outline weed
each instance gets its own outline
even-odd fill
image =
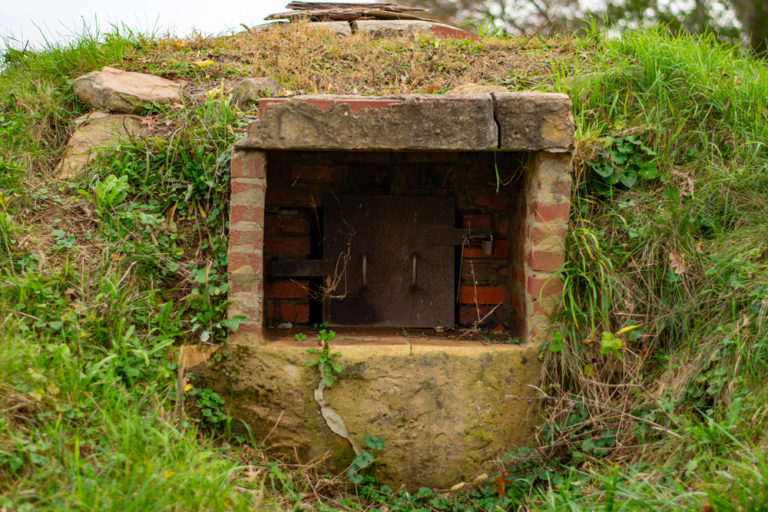
[[[332,330],[321,329],[317,334],[318,341],[322,343],[322,349],[312,348],[308,348],[307,352],[318,357],[306,365],[309,367],[318,366],[321,374],[321,378],[324,378],[326,387],[330,387],[333,383],[333,372],[341,373],[343,367],[333,358],[340,357],[340,353],[337,352],[333,353],[330,352],[329,344],[335,336],[335,332]]]
[[[67,235],[67,233],[60,229],[54,229],[51,233],[54,239],[53,249],[58,250],[69,249],[74,246],[75,240],[74,236],[71,235]]]
[[[203,423],[215,430],[221,430],[223,427],[231,422],[231,417],[221,409],[225,404],[224,400],[216,393],[210,389],[192,388],[189,392],[190,396],[194,397],[194,403],[201,416]]]
[[[355,457],[347,471],[347,480],[352,483],[363,485],[376,482],[376,459],[373,453],[365,449]],[[363,442],[369,450],[376,451],[382,450],[386,442],[382,437],[374,435],[374,437],[368,434],[363,437]],[[372,473],[369,475],[365,475],[365,470],[372,468]]]

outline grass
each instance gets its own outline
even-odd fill
[[[413,510],[692,510],[762,510],[768,479],[765,445],[768,276],[766,263],[768,168],[768,71],[764,62],[707,38],[673,35],[658,27],[607,39],[597,26],[576,37],[516,39],[487,37],[475,42],[411,37],[372,41],[359,34],[344,39],[301,27],[266,33],[244,32],[231,37],[183,39],[147,37],[123,30],[37,51],[4,50],[0,86],[0,476],[0,510],[366,509]],[[231,422],[218,397],[193,387],[187,393],[187,418],[180,418],[175,364],[165,357],[171,344],[221,341],[237,323],[224,320],[228,154],[253,112],[232,105],[226,94],[210,94],[202,101],[152,112],[145,120],[146,134],[98,157],[78,180],[63,182],[52,173],[75,118],[87,110],[72,94],[72,79],[105,65],[158,74],[181,81],[189,92],[227,86],[243,76],[271,74],[290,92],[382,94],[416,92],[437,94],[469,81],[570,94],[577,126],[572,221],[565,266],[563,306],[552,343],[542,348],[544,421],[538,433],[539,446],[501,457],[498,475],[450,494],[424,489],[413,495],[379,486],[370,477],[360,486],[318,475],[315,466],[298,467],[266,457],[255,440],[230,435]]]

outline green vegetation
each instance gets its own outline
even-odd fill
[[[606,39],[596,27],[578,39],[483,39],[477,42],[435,40],[423,37],[370,41],[361,36],[340,38],[301,29],[215,39],[161,40],[119,32],[37,52],[5,49],[0,85],[0,509],[19,510],[361,509],[416,510],[669,510],[761,510],[768,502],[766,378],[768,287],[768,241],[768,71],[765,63],[728,46],[654,29]],[[247,117],[221,92],[183,106],[156,110],[145,121],[150,133],[96,159],[77,181],[59,181],[52,172],[76,117],[87,110],[72,94],[72,79],[104,65],[162,74],[204,89],[219,88],[240,76],[271,74],[288,90],[344,93],[438,92],[467,81],[502,83],[510,88],[558,91],[571,95],[578,129],[569,256],[563,268],[564,304],[552,342],[541,349],[546,371],[542,387],[543,417],[539,446],[500,457],[497,474],[450,492],[423,489],[413,494],[376,485],[374,480],[316,475],[312,467],[297,467],[266,458],[257,442],[232,436],[223,397],[193,387],[188,393],[187,422],[173,410],[185,394],[176,389],[176,367],[166,356],[172,344],[221,341],[239,322],[224,316],[229,149],[246,125]],[[368,451],[357,470],[375,468],[375,457]]]
[[[330,387],[333,383],[333,372],[341,373],[343,367],[334,359],[340,357],[340,353],[337,352],[331,353],[329,344],[335,336],[335,332],[332,330],[321,329],[317,334],[318,341],[322,344],[322,349],[314,348],[305,349],[310,353],[318,357],[306,365],[310,367],[315,366],[319,367],[320,375],[325,381],[325,386]],[[297,341],[301,341],[297,337]]]

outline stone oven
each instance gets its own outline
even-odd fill
[[[445,487],[474,477],[488,459],[529,441],[536,416],[531,385],[538,383],[538,349],[549,333],[550,317],[562,288],[556,274],[563,262],[571,186],[570,159],[574,129],[569,98],[563,95],[536,93],[494,93],[462,96],[307,96],[262,99],[259,119],[249,124],[247,137],[237,144],[232,157],[229,254],[230,314],[248,317],[229,341],[226,377],[233,416],[246,422],[258,440],[303,462],[325,454],[328,469],[342,469],[361,448],[364,435],[380,435],[387,442],[379,455],[381,477],[392,484]],[[312,357],[306,350],[314,341],[313,325],[326,323],[337,332],[333,345],[343,369],[331,387],[320,386],[318,369],[305,366]]]

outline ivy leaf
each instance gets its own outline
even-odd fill
[[[385,439],[377,435],[371,436],[372,435],[367,435],[363,437],[363,442],[371,449],[375,450],[379,450],[383,448],[385,444]]]
[[[220,325],[225,328],[227,328],[234,332],[238,330],[240,324],[248,319],[245,315],[239,314],[227,319],[220,320]]]
[[[638,180],[638,176],[636,172],[632,170],[630,170],[625,173],[621,179],[621,183],[628,188],[630,188],[635,185]]]

